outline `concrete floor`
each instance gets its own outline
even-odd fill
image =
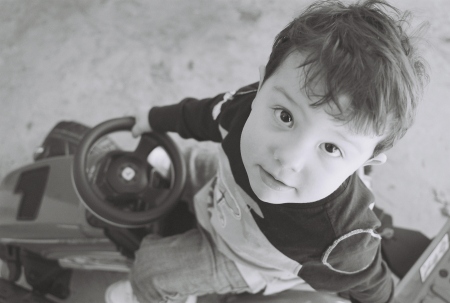
[[[0,0],[0,103],[3,114],[0,120],[0,179],[11,170],[32,161],[32,152],[42,141],[49,130],[60,120],[73,120],[92,126],[111,118],[129,115],[142,106],[167,104],[175,102],[186,96],[205,97],[230,90],[258,80],[258,66],[266,62],[273,38],[309,1],[285,0],[281,1],[259,0],[237,1],[177,0],[129,1],[107,0],[48,0],[28,1]],[[423,56],[428,60],[431,70],[431,82],[426,91],[425,99],[418,112],[416,124],[399,144],[388,155],[388,163],[374,170],[374,186],[378,205],[393,215],[396,225],[418,229],[431,238],[448,218],[442,212],[450,203],[450,127],[450,4],[449,0],[393,0],[394,5],[412,10],[418,21],[429,21],[429,30],[423,41]],[[77,273],[74,278],[75,288],[72,297],[65,302],[101,302],[104,289],[109,282],[119,277],[105,273]]]

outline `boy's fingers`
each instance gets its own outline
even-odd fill
[[[132,131],[131,129],[132,135],[135,139],[136,138],[140,135],[140,133],[138,128],[135,124],[135,126],[133,126]]]

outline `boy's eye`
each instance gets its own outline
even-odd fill
[[[334,157],[338,157],[343,155],[342,154],[339,148],[333,144],[331,143],[324,143],[323,145],[322,143],[322,148],[329,154]]]
[[[291,126],[293,122],[293,121],[292,117],[290,113],[282,109],[275,109],[275,116],[283,122],[281,123],[288,124],[288,126]]]

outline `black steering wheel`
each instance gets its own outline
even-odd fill
[[[184,161],[178,148],[172,139],[166,134],[155,132],[143,134],[136,149],[132,152],[122,151],[116,151],[105,154],[100,161],[94,177],[88,177],[87,172],[88,155],[91,149],[98,140],[108,134],[118,131],[130,131],[135,123],[135,119],[131,117],[125,117],[106,121],[92,128],[83,138],[75,154],[72,172],[75,186],[85,207],[96,216],[102,220],[116,226],[132,228],[146,225],[160,218],[171,210],[177,203],[184,187],[186,176],[186,169]],[[148,155],[158,146],[162,147],[167,153],[172,163],[171,179],[169,184],[147,161]],[[118,207],[118,205],[129,205],[131,200],[134,207]]]

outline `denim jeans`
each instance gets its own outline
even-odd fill
[[[136,253],[136,259],[130,275],[130,279],[133,291],[140,303],[155,302],[182,302],[190,295],[202,295],[210,293],[241,293],[249,290],[248,286],[234,263],[217,250],[208,233],[200,227],[198,227],[183,234],[160,239],[154,235],[150,235],[143,239],[140,249]],[[217,166],[216,155],[213,149],[197,146],[187,146],[182,150],[188,169],[188,179],[182,200],[192,201],[194,194],[208,181],[214,176]]]

